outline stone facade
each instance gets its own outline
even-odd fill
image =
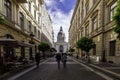
[[[12,55],[17,56],[15,55],[19,56],[23,55],[25,57],[30,57],[30,52],[34,53],[33,54],[33,55],[38,51],[37,47],[40,42],[41,42],[42,38],[42,32],[46,32],[42,31],[43,21],[42,23],[43,19],[42,15],[45,13],[47,13],[47,10],[43,9],[43,5],[45,8],[44,1],[42,0],[0,0],[0,16],[5,19],[3,24],[0,24],[0,40],[9,39],[15,40],[16,41],[16,45],[12,45],[14,46],[8,44],[12,49],[7,53],[11,54],[12,52]],[[47,36],[47,34],[43,35],[49,40],[45,41],[50,43],[49,44],[53,46],[53,29],[51,25],[52,25],[50,18],[50,17],[47,16],[47,17],[44,16],[45,19],[46,17],[46,23],[43,23],[46,25],[47,22],[49,22],[50,27],[48,26],[50,30],[49,33],[50,36]],[[5,42],[5,44],[0,43],[0,56],[4,56],[5,50],[4,52],[4,47],[6,47],[6,45],[4,45],[8,42]],[[28,49],[32,47],[31,51]],[[48,32],[48,29],[47,30]],[[14,51],[11,51],[12,50]]]
[[[42,42],[47,42],[49,45],[53,47],[54,44],[53,43],[54,40],[52,39],[54,38],[53,35],[54,35],[53,30],[52,22],[50,16],[47,11],[45,5],[42,5],[42,9],[43,13],[41,15],[42,19],[41,24],[42,22],[41,32],[42,30],[41,34],[42,32],[41,39]]]
[[[69,30],[69,39],[70,47],[75,49],[77,54],[78,52],[78,50],[76,48],[76,43],[80,37],[87,36],[92,38],[96,45],[96,47],[90,51],[90,56],[92,60],[97,62],[102,61],[112,62],[118,64],[120,64],[120,59],[119,61],[120,55],[120,50],[119,52],[120,42],[116,37],[117,34],[113,31],[113,29],[115,25],[113,20],[112,19],[113,14],[114,16],[114,11],[116,6],[117,0],[77,0],[76,6],[73,14]],[[80,56],[82,55],[81,51],[79,52]]]

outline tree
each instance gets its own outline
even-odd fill
[[[44,59],[45,57],[45,51],[49,50],[50,48],[50,47],[47,43],[41,42],[40,43],[38,46],[39,51],[42,51],[43,55]]]
[[[73,55],[73,52],[76,50],[72,48],[71,49],[70,47],[69,52],[71,52],[71,55]]]
[[[50,52],[56,52],[57,50],[56,49],[52,47],[51,49],[50,47]]]
[[[52,57],[54,53],[58,51],[53,47],[50,48],[51,55]]]
[[[95,45],[92,39],[87,37],[84,37],[80,38],[77,42],[77,48],[79,48],[84,51],[85,51],[88,58],[89,61],[89,54],[90,48],[91,50],[94,46]]]
[[[4,20],[1,15],[0,17],[0,24],[3,24]]]
[[[115,22],[116,26],[114,27],[114,31],[118,34],[117,37],[119,40],[120,38],[120,0],[118,0],[117,6],[115,12],[114,17],[113,15],[113,19]]]

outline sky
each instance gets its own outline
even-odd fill
[[[64,31],[66,37],[65,41],[69,42],[68,41],[68,32],[70,24],[71,19],[74,9],[76,2],[76,0],[44,0],[46,7],[46,8],[48,11],[48,12],[50,15],[52,22],[54,33],[54,40],[56,43],[57,39],[57,35],[59,31],[61,26],[63,27],[63,31]]]

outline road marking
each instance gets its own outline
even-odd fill
[[[71,58],[72,60],[84,67],[95,73],[100,76],[107,80],[115,80],[110,77],[100,72],[96,71],[90,67],[86,66],[85,64],[81,63],[78,61]]]

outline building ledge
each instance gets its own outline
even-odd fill
[[[27,3],[29,1],[27,0],[15,0],[19,3]]]
[[[44,2],[43,0],[39,0],[39,1],[42,5]]]

